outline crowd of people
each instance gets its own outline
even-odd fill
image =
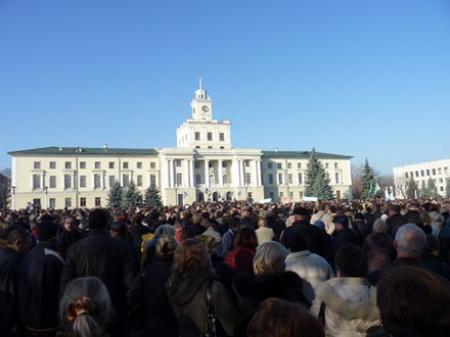
[[[47,337],[63,336],[72,337],[161,337],[236,336],[261,337],[384,336],[405,337],[448,336],[450,329],[450,200],[412,200],[391,202],[374,200],[365,202],[326,202],[290,204],[235,202],[196,203],[188,206],[128,209],[26,210],[5,210],[0,212],[0,336]]]

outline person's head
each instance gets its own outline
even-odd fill
[[[106,209],[98,208],[93,210],[92,210],[89,215],[88,224],[89,222],[89,228],[92,230],[105,230],[109,227],[111,220],[111,216],[108,210]]]
[[[258,227],[267,227],[267,222],[266,218],[262,218],[262,217],[258,219]]]
[[[122,238],[126,238],[127,236],[127,231],[128,231],[127,227],[124,223],[120,222],[112,222],[110,226],[109,232],[111,237]]]
[[[285,271],[285,260],[289,252],[283,245],[278,242],[273,241],[269,241],[264,243],[258,247],[253,261],[253,270],[256,275],[269,274]]]
[[[240,219],[238,217],[234,216],[232,216],[229,220],[229,228],[235,230],[235,231],[239,231],[240,227]]]
[[[157,259],[165,260],[169,260],[172,258],[177,247],[177,243],[174,237],[170,235],[164,234],[160,234],[156,239],[154,254]]]
[[[77,337],[98,337],[103,336],[105,323],[110,319],[111,311],[111,300],[107,288],[99,278],[95,277],[81,277],[73,280],[67,285],[60,303],[60,313],[61,321],[70,326]]]
[[[401,211],[401,207],[399,205],[393,204],[389,204],[388,207],[388,215],[391,216],[396,215],[394,214],[399,214]]]
[[[184,275],[199,272],[210,272],[212,267],[210,257],[205,243],[197,239],[186,239],[179,244],[174,253],[174,262],[173,262],[171,279],[174,280]]]
[[[335,265],[337,272],[337,277],[352,277],[356,278],[365,277],[367,272],[366,257],[364,251],[360,247],[353,245],[348,245],[339,249],[336,254],[334,259]]]
[[[54,219],[47,215],[42,217],[41,218],[37,223],[36,226],[36,233],[38,241],[43,242],[47,242],[52,241],[56,239],[57,231],[58,227],[54,220]]]
[[[386,222],[380,218],[374,221],[372,231],[374,233],[388,233],[388,228]]]
[[[69,215],[64,218],[64,230],[69,231],[67,232],[72,232],[76,230],[76,219],[71,215]]]
[[[427,244],[427,239],[425,234],[423,230],[414,224],[409,223],[402,226],[397,230],[395,237],[394,246],[397,252],[397,256],[399,257],[420,258]]]
[[[251,209],[247,206],[245,206],[241,208],[241,217],[242,219],[247,218],[251,216]]]
[[[309,221],[310,215],[309,210],[303,207],[296,207],[293,212],[293,214],[295,217],[295,221]]]
[[[411,336],[418,337],[441,337],[448,336],[450,329],[450,283],[436,275],[422,268],[410,267],[403,266],[392,269],[389,273],[385,273],[377,283],[377,304],[381,314],[381,317],[384,328],[389,335],[395,337]]]
[[[301,233],[293,232],[294,233],[288,235],[286,245],[287,243],[287,249],[288,247],[291,252],[297,252],[302,251],[307,249],[307,245],[306,242]]]
[[[320,322],[303,307],[299,304],[290,302],[276,298],[269,298],[260,304],[248,327],[247,332],[247,337],[324,337],[324,331]]]
[[[17,225],[11,225],[4,230],[3,237],[6,242],[7,247],[14,250],[18,253],[23,254],[27,253],[30,247],[30,245],[26,231],[21,227]]]
[[[258,244],[256,235],[253,229],[247,227],[243,227],[236,236],[235,241],[235,246],[237,246],[249,248],[254,249],[256,248]]]
[[[346,229],[350,226],[349,225],[348,217],[344,215],[338,215],[334,217],[333,221],[335,224],[336,230],[341,230]]]

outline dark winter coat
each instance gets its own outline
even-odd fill
[[[388,232],[391,234],[392,238],[395,238],[396,233],[399,228],[403,225],[407,223],[407,221],[406,217],[401,214],[398,213],[393,215],[386,220],[386,224],[388,228]]]
[[[141,255],[142,236],[150,232],[150,228],[141,224],[139,224],[131,227],[130,232],[131,239],[133,247],[139,256]]]
[[[235,305],[229,293],[222,284],[214,280],[211,274],[206,272],[199,272],[191,274],[186,274],[175,280],[171,280],[167,285],[168,295],[178,321],[180,337],[198,337],[203,335],[206,331],[207,317],[207,307],[206,294],[208,287],[211,287],[212,302],[216,318],[216,324],[218,332],[218,336],[234,336],[239,324],[239,314]]]
[[[18,285],[19,287],[19,272],[22,256],[12,249],[7,247],[0,249],[0,327],[1,335],[7,337],[14,336],[13,332],[13,328],[19,324],[18,298],[19,292]]]
[[[61,274],[64,262],[60,254],[57,252],[54,244],[39,243],[25,257],[22,262],[20,270],[20,314],[23,326],[33,330],[42,330],[46,331],[51,330],[58,331],[58,325],[59,287]]]
[[[145,268],[140,277],[138,277],[129,293],[129,297],[130,305],[136,317],[133,317],[143,329],[144,336],[163,337],[178,337],[178,328],[177,321],[167,295],[165,285],[170,275],[172,262],[171,259],[163,260],[157,259]]]
[[[242,317],[242,325],[240,329],[241,332],[245,331],[247,325],[250,321],[260,303],[269,298],[273,297],[300,303],[309,308],[310,304],[304,296],[302,291],[303,281],[296,273],[289,271],[280,273],[260,275],[239,275],[234,279],[233,287],[237,301],[238,306]]]
[[[70,232],[63,229],[60,232],[57,237],[57,242],[60,250],[63,257],[65,257],[66,254],[71,245],[85,237],[85,233],[79,230],[75,230]]]
[[[352,230],[347,228],[348,229],[335,230],[335,231],[332,236],[332,241],[334,255],[341,248],[347,245],[360,245],[360,242],[358,236]]]
[[[393,245],[393,241],[390,235],[386,233],[373,233],[368,236],[364,242],[363,247],[367,255],[368,271],[370,272],[384,268],[388,267],[392,262],[395,256],[395,251]]]
[[[137,274],[139,264],[131,247],[120,240],[109,237],[106,233],[95,231],[91,231],[89,236],[73,244],[68,251],[61,278],[61,286],[60,291],[63,292],[67,284],[74,278],[88,276],[95,276],[102,280],[109,291],[115,315],[108,329],[109,335],[124,337],[128,335],[127,299],[126,296]]]

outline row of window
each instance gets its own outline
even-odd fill
[[[297,182],[300,186],[301,185],[305,183],[304,174],[299,172]],[[284,184],[283,183],[284,177],[284,173],[278,173],[277,178],[278,176],[278,185]],[[269,173],[268,177],[268,181],[269,185],[273,185],[274,183],[274,175]],[[341,183],[340,175],[337,171],[335,174],[335,184],[337,184]],[[294,183],[293,174],[288,174],[287,178],[288,182],[288,184],[292,184]]]
[[[73,205],[72,202],[72,198],[68,197],[64,199],[64,208],[70,209]],[[54,209],[56,208],[56,198],[49,198],[48,201],[48,207]],[[101,197],[95,197],[94,200],[94,206],[97,207],[101,207],[102,205],[102,201]],[[85,197],[80,197],[79,202],[79,207],[86,207],[87,205],[87,201]],[[36,207],[42,207],[41,199],[39,198],[34,198],[33,201],[33,205]]]
[[[32,177],[32,189],[37,190],[42,188],[42,176],[38,174],[34,174]],[[65,174],[63,177],[63,189],[69,189],[73,188],[73,176],[69,174]],[[95,189],[102,188],[102,176],[99,174],[93,174],[93,181]],[[53,189],[57,188],[57,176],[49,176],[49,184],[48,188]],[[87,176],[83,175],[79,175],[79,188],[87,188]],[[129,174],[122,174],[122,186],[129,186],[131,182]],[[143,186],[143,175],[136,175],[136,186],[141,187]],[[116,176],[112,175],[108,176],[109,182],[109,188],[116,182]],[[156,186],[156,175],[151,174],[150,177],[150,186]]]
[[[273,169],[273,162],[268,162],[268,169]],[[283,167],[282,163],[276,163],[277,165],[277,169],[283,169]],[[287,164],[287,169],[292,169],[292,164],[293,163],[289,162]],[[298,169],[302,169],[302,163],[297,163],[297,167]],[[329,164],[327,161],[325,164],[325,168],[329,169]],[[334,164],[334,168],[336,169],[338,168],[338,164],[336,161]]]
[[[209,141],[213,141],[213,133],[211,132],[207,132],[206,135],[206,140]],[[201,141],[201,133],[199,132],[195,132],[195,141]],[[219,135],[219,141],[223,142],[224,140],[225,142],[225,136],[223,132],[220,132]]]
[[[34,161],[33,166],[34,169],[41,169],[42,166],[40,161]],[[72,169],[72,162],[67,160],[64,164],[64,168],[67,169]],[[86,161],[80,161],[79,164],[79,168],[82,169],[86,169],[87,164]],[[56,169],[56,161],[50,161],[49,164],[49,169]],[[94,169],[101,169],[101,162],[99,161],[95,161],[94,164]],[[129,169],[130,167],[129,162],[125,161],[123,162],[122,163],[122,168],[125,169]],[[116,162],[111,161],[107,164],[109,169],[114,169],[115,167]],[[137,162],[136,164],[136,168],[138,169],[142,169],[143,167],[143,162]],[[150,162],[150,169],[155,169],[156,167],[156,163],[154,162]]]
[[[272,199],[274,198],[275,194],[272,190],[270,193],[269,191],[268,197]],[[294,197],[294,191],[293,193],[292,191],[288,193],[289,198],[293,199]],[[303,199],[304,195],[304,193],[305,192],[301,191],[299,193],[299,198],[302,199]],[[336,191],[336,196],[339,200],[340,199],[341,193],[340,191]],[[278,195],[281,198],[285,197],[284,196],[284,192],[280,191]]]
[[[443,167],[445,168],[435,168],[423,170],[418,170],[414,172],[413,171],[407,172],[405,172],[405,177],[406,179],[415,177],[419,177],[419,173],[421,177],[433,175],[433,176],[442,174],[443,171],[446,176],[448,173],[448,167]]]

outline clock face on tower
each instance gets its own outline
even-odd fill
[[[201,107],[202,111],[207,112],[209,111],[209,107],[206,105],[204,105]]]

